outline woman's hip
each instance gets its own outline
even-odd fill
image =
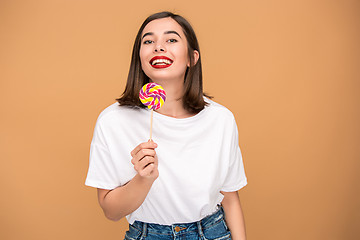
[[[190,223],[183,223],[168,225],[163,225],[136,221],[132,224],[129,224],[129,229],[125,235],[125,240],[148,240],[157,239],[161,240],[174,239],[185,239],[192,240],[190,239],[216,240],[231,239],[230,231],[226,223],[225,218],[225,214],[223,209],[221,205],[220,205],[219,209],[214,213],[204,218],[199,221]]]

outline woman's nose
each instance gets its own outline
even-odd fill
[[[165,52],[165,48],[161,45],[156,45],[154,51],[157,52]]]

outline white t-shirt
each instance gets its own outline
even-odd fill
[[[242,158],[238,142],[238,133],[236,124],[233,114],[226,108],[206,98],[204,99],[210,104],[196,115],[188,118],[180,119],[170,117],[154,112],[153,119],[153,141],[158,144],[157,150],[159,177],[155,180],[146,198],[140,207],[126,217],[130,225],[136,220],[151,223],[170,225],[176,223],[186,223],[198,221],[204,217],[216,211],[224,196],[220,192],[220,190],[226,192],[237,191],[247,184]],[[138,144],[148,141],[150,126],[150,110],[131,108],[115,103],[108,107],[99,115],[95,128],[90,150],[90,160],[88,173],[85,185],[109,190],[123,185],[129,181],[137,174],[133,166],[130,153]]]

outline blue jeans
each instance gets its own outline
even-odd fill
[[[225,214],[221,205],[218,210],[211,215],[204,218],[197,222],[188,223],[184,223],[169,225],[162,225],[137,221],[132,224],[133,225],[129,224],[129,229],[125,235],[125,240],[166,240],[173,239],[180,240],[184,239],[189,240],[195,240],[199,239],[204,240],[220,240],[231,239],[230,231],[225,221]]]

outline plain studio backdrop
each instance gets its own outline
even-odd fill
[[[190,21],[198,36],[202,55],[205,91],[215,96],[214,100],[228,107],[235,115],[239,130],[239,139],[249,184],[239,192],[246,221],[248,240],[268,239],[281,240],[360,240],[359,172],[360,158],[360,96],[360,2],[355,0],[285,0],[179,1],[136,1],[64,0],[0,0],[0,141],[0,181],[1,187],[0,210],[0,240],[122,239],[127,229],[126,219],[116,222],[106,220],[97,202],[96,189],[84,186],[88,167],[89,149],[97,116],[106,107],[114,102],[124,89],[128,72],[132,47],[138,29],[145,18],[152,13],[169,10],[182,15]]]

